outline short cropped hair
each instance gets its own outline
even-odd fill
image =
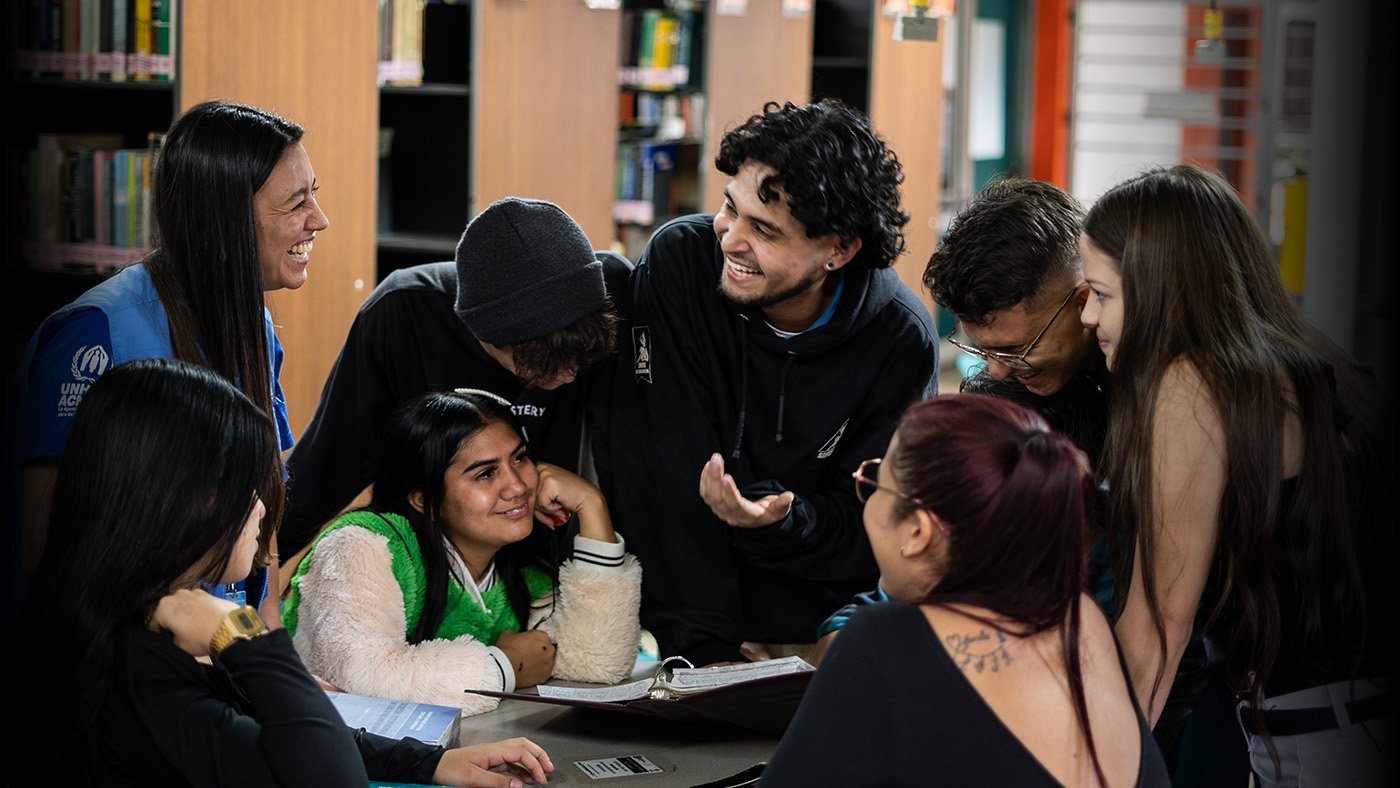
[[[1048,182],[1009,178],[989,182],[953,220],[927,264],[922,281],[937,303],[964,321],[982,326],[990,314],[1030,299],[1032,308],[1045,298],[1063,296],[1057,285],[1065,278],[1078,280],[1081,269],[1078,242],[1085,211],[1075,198]],[[1055,295],[1047,295],[1053,284]]]

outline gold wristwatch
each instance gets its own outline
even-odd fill
[[[248,640],[266,634],[270,631],[254,607],[245,605],[229,612],[213,635],[210,644],[210,656],[217,657],[236,640]]]

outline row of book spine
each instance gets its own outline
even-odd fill
[[[616,159],[616,190],[613,213],[614,221],[620,224],[650,225],[676,214],[677,202],[674,181],[679,164],[680,144],[673,142],[638,142],[620,144]]]
[[[18,48],[13,54],[11,69],[17,75],[78,80],[141,81],[168,81],[174,78],[174,57],[178,0],[18,0],[11,7]]]
[[[697,3],[679,4],[671,10],[653,8],[625,11],[623,17],[623,29],[625,52],[619,75],[620,84],[647,90],[693,89],[698,86],[703,52],[703,9]]]
[[[417,85],[423,82],[423,64],[424,12],[425,0],[379,0],[379,84],[406,85]]]
[[[694,139],[703,136],[704,122],[705,96],[700,93],[659,93],[624,91],[619,92],[619,127],[626,137],[627,132],[641,132],[660,140]]]
[[[27,150],[22,193],[25,236],[23,256],[32,265],[45,268],[90,267],[100,270],[112,270],[142,257],[152,241],[149,217],[153,167],[163,135],[151,133],[147,148],[121,148],[121,138],[102,134],[39,134],[36,147]]]

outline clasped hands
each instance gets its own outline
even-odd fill
[[[718,453],[712,455],[702,468],[699,483],[700,496],[718,518],[732,527],[754,529],[774,524],[786,518],[791,509],[795,496],[791,491],[770,495],[754,500],[747,499],[740,492],[732,476],[724,472],[724,461]]]

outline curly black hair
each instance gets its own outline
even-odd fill
[[[1078,201],[1049,182],[1007,178],[989,182],[953,220],[926,266],[922,281],[938,304],[966,322],[982,325],[990,314],[1033,298],[1031,306],[1046,298],[1060,298],[1062,289],[1047,296],[1051,285],[1079,275],[1079,234],[1085,213]]]
[[[903,228],[911,217],[900,209],[900,187],[904,174],[896,155],[874,131],[866,116],[829,97],[800,107],[790,103],[767,102],[762,111],[724,135],[714,164],[722,172],[733,177],[747,160],[770,166],[776,174],[762,180],[758,197],[766,203],[778,198],[778,188],[787,194],[789,210],[811,239],[833,233],[847,244],[858,237],[863,244],[851,263],[872,268],[888,267],[906,249]]]

